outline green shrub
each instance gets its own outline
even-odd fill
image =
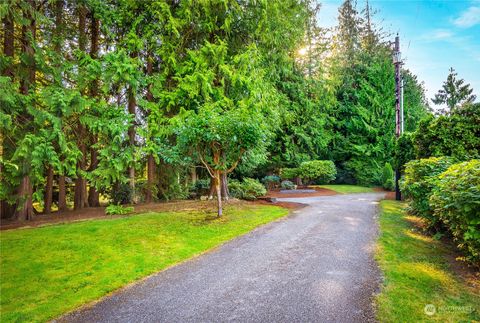
[[[457,242],[460,249],[465,251],[467,255],[466,259],[476,264],[480,264],[480,161],[479,159],[453,165],[440,175],[432,194],[430,198],[430,203],[433,210],[433,214],[441,220]]]
[[[262,179],[262,183],[269,189],[273,189],[274,188],[279,184],[280,184],[280,177],[276,175],[269,175],[267,176],[266,176]]]
[[[127,183],[116,183],[112,188],[110,193],[110,197],[112,204],[118,205],[119,204],[127,204],[131,202],[133,192],[132,191],[131,186]]]
[[[407,163],[405,170],[405,177],[401,184],[401,189],[406,199],[410,202],[409,205],[410,212],[426,219],[429,228],[439,230],[440,228],[440,220],[434,216],[429,203],[429,199],[435,184],[438,175],[446,170],[449,166],[453,164],[453,159],[449,157],[432,157],[427,159],[414,160]]]
[[[300,177],[308,181],[314,181],[318,184],[326,184],[334,180],[336,175],[336,170],[335,166],[333,162],[328,160],[316,160],[312,161],[303,162],[300,166],[299,171]]]
[[[299,168],[285,168],[281,169],[280,175],[282,179],[294,179],[294,178],[299,176]]]
[[[387,162],[384,167],[382,173],[382,187],[387,190],[392,191],[393,191],[395,186],[394,181],[394,173],[391,164]]]
[[[288,180],[286,180],[281,182],[281,188],[284,189],[288,190],[292,190],[296,188],[296,185],[292,182]]]
[[[112,204],[108,206],[107,206],[105,210],[106,215],[120,215],[130,213],[134,211],[134,208],[132,207],[126,207],[119,205]]]
[[[257,197],[265,195],[267,191],[266,190],[265,186],[255,179],[248,178],[244,178],[242,182],[235,180],[229,180],[229,189],[231,196],[241,199],[250,200],[255,200]]]

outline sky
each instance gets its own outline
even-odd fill
[[[477,101],[480,101],[480,0],[370,0],[369,2],[372,8],[377,11],[375,21],[392,34],[392,42],[396,33],[399,33],[402,57],[405,61],[405,67],[411,70],[424,83],[429,101],[440,88],[447,77],[450,67],[454,68],[460,77],[470,84],[477,96]],[[318,18],[321,26],[330,27],[336,25],[336,19],[339,7],[343,0],[318,0],[322,3]],[[365,5],[365,0],[357,0],[357,9],[362,9]]]

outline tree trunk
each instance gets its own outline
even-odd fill
[[[17,206],[16,213],[15,215],[17,220],[24,221],[33,219],[34,215],[33,207],[32,192],[32,187],[29,176],[25,175],[22,179],[18,192],[19,200],[19,206]]]
[[[52,200],[53,190],[53,177],[54,175],[52,166],[48,166],[47,171],[46,185],[45,189],[44,202],[44,213],[47,214],[51,213]]]
[[[210,187],[208,199],[211,200],[212,200],[214,195],[215,195],[216,189],[216,178],[214,177],[212,177],[210,181]]]
[[[221,171],[217,170],[216,172],[215,170],[216,181],[215,179],[217,198],[217,205],[218,211],[217,213],[218,217],[221,217],[223,213],[222,207],[222,203],[221,184]]]
[[[27,58],[24,67],[26,74],[20,81],[20,93],[27,96],[31,88],[34,87],[36,79],[35,77],[36,71],[34,45],[36,33],[36,22],[34,19],[30,10],[34,10],[36,1],[30,0],[29,3],[31,7],[23,12],[24,16],[29,22],[29,24],[22,26],[22,51]],[[32,186],[29,175],[28,173],[24,174],[19,187],[18,192],[17,208],[15,214],[16,218],[20,220],[28,220],[32,219],[34,215],[33,211]],[[25,160],[24,162],[27,169],[31,168],[27,165],[30,161]],[[26,118],[28,121],[31,117],[27,114]]]
[[[63,211],[67,210],[66,197],[66,196],[65,175],[60,175],[58,179],[59,194],[58,199],[58,209],[59,211]]]
[[[97,59],[98,55],[99,47],[99,20],[95,18],[94,12],[91,12],[91,46],[90,55],[93,59]],[[96,133],[91,135],[92,146],[90,149],[90,172],[96,169],[98,165],[98,153],[95,147],[93,147],[97,142],[97,137]],[[99,199],[99,193],[96,188],[92,185],[90,185],[88,195],[88,203],[90,207],[96,207],[100,206]],[[98,80],[94,80],[90,87],[90,96],[95,99],[98,95]]]
[[[190,174],[191,178],[191,183],[194,184],[197,182],[197,176],[196,167],[194,167],[196,166],[192,167]]]

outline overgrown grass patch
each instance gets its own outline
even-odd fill
[[[367,193],[374,192],[373,188],[354,185],[337,185],[333,184],[331,185],[319,185],[314,187],[318,187],[327,189],[332,190],[338,193],[344,194],[359,193]]]
[[[0,314],[2,322],[25,321],[45,321],[56,317],[81,305],[101,297],[127,284],[212,248],[228,240],[245,233],[260,225],[284,216],[288,211],[280,207],[248,204],[237,206],[226,206],[225,216],[219,219],[212,215],[201,211],[152,213],[121,218],[88,221],[34,228],[5,231],[1,233],[1,280],[0,284],[1,306]]]
[[[381,201],[380,232],[376,258],[383,273],[384,281],[381,293],[376,297],[378,319],[382,322],[420,322],[427,321],[450,322],[463,322],[475,320],[480,320],[480,296],[479,291],[470,286],[450,269],[448,255],[452,252],[451,248],[443,243],[421,233],[414,224],[417,219],[406,215],[403,210],[406,204],[394,201]]]

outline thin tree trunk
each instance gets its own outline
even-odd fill
[[[48,166],[47,169],[46,183],[44,199],[44,213],[47,214],[51,213],[52,200],[53,190],[53,177],[54,175],[52,166]]]
[[[66,197],[66,196],[65,175],[60,175],[58,179],[59,192],[58,201],[58,207],[59,211],[63,211],[67,210]]]
[[[95,18],[94,11],[91,14],[91,46],[90,55],[93,59],[97,59],[98,55],[99,45],[99,20]],[[91,138],[92,142],[92,146],[90,149],[90,154],[91,158],[90,163],[90,172],[96,169],[98,165],[98,153],[96,149],[93,145],[95,145],[97,141],[97,134],[92,134]],[[99,193],[93,185],[90,185],[89,189],[88,198],[88,203],[90,207],[96,207],[100,206],[99,199]],[[94,80],[90,87],[90,94],[92,98],[96,98],[98,95],[98,80]]]
[[[218,217],[221,217],[223,213],[222,204],[221,184],[221,172],[218,170],[217,169],[215,176],[216,174],[216,186],[217,198],[217,202],[218,214],[217,212]]]

